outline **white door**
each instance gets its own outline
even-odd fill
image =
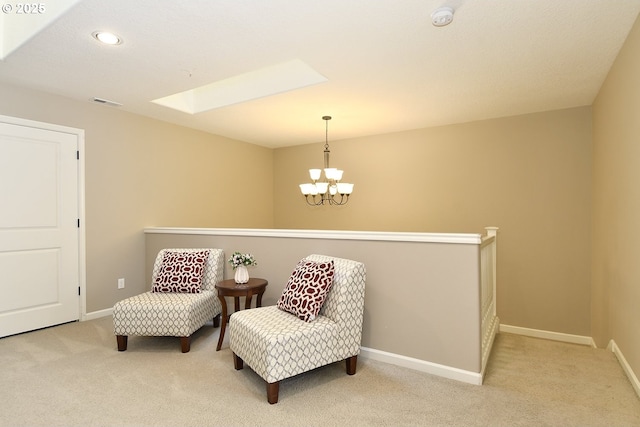
[[[0,115],[0,337],[76,320],[80,316],[79,277],[79,211],[78,162],[79,135],[30,125],[36,122],[14,120]]]

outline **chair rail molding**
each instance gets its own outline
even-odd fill
[[[233,236],[268,237],[295,238],[350,240],[395,241],[433,243],[472,244],[477,245],[482,242],[482,235],[473,233],[437,233],[415,232],[396,232],[362,231],[322,230],[287,229],[265,229],[231,228],[191,228],[169,227],[145,227],[144,232],[148,234],[182,234],[205,235]]]

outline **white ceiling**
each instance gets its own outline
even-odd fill
[[[122,103],[120,107],[104,105],[100,108],[116,108],[268,147],[279,147],[325,141],[325,124],[321,117],[330,114],[329,139],[334,140],[578,106],[591,104],[640,10],[640,0],[187,0],[82,0],[0,61],[0,81],[53,93],[89,103],[96,97]],[[302,61],[329,81],[195,114],[176,111],[150,101],[293,60]],[[430,13],[443,4],[456,9],[451,25],[438,28],[431,24]],[[90,35],[97,30],[111,30],[125,39],[120,46],[100,46]],[[0,30],[14,29],[16,16],[6,13],[0,20]]]

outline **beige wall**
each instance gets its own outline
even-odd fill
[[[272,150],[196,131],[127,113],[119,109],[85,102],[79,102],[38,92],[0,85],[0,114],[85,129],[86,241],[87,277],[86,311],[90,312],[111,308],[116,301],[146,289],[144,265],[144,241],[143,230],[144,226],[253,227],[269,228],[273,226]],[[117,290],[117,278],[126,278],[126,289]]]
[[[87,272],[87,312],[108,309],[118,300],[145,288],[143,262],[144,245],[143,226],[293,228],[447,232],[482,232],[484,225],[499,226],[498,314],[504,324],[590,336],[590,254],[591,110],[587,107],[332,142],[332,164],[346,169],[345,178],[356,184],[353,200],[347,206],[335,208],[307,208],[298,192],[297,183],[306,180],[306,170],[322,161],[322,143],[271,150],[132,115],[121,110],[0,85],[0,114],[80,128],[86,130]],[[127,279],[126,290],[116,290],[116,280],[121,276]],[[240,170],[236,159],[244,159]]]
[[[340,141],[330,142],[332,166],[343,168],[345,181],[355,182],[355,190],[349,205],[338,207],[309,207],[304,202],[296,184],[308,180],[307,169],[322,164],[323,143],[277,149],[274,158],[275,188],[275,224],[277,228],[289,228],[480,233],[488,225],[499,226],[498,265],[498,314],[503,324],[580,335],[590,336],[590,296],[591,122],[590,107],[570,109]]]
[[[640,234],[640,23],[637,21],[610,72],[593,106],[593,132],[594,138],[593,227],[594,233],[592,279],[592,290],[593,336],[599,346],[605,345],[612,338],[637,376],[640,371],[640,265],[638,261]]]

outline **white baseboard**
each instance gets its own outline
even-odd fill
[[[476,385],[482,385],[482,374],[474,372],[409,357],[361,346],[361,358],[370,359],[408,368],[446,378]],[[546,339],[596,347],[594,340],[590,337],[525,328],[501,324],[497,323],[499,331]],[[634,388],[636,393],[640,398],[640,382],[622,353],[612,339],[607,348],[614,353]],[[92,320],[112,315],[114,311],[111,308],[88,313],[81,320]]]
[[[497,316],[493,316],[492,323],[488,333],[490,338],[485,348],[483,343],[482,354],[482,364],[480,376],[483,381],[486,371],[486,367],[488,363],[495,338],[496,334],[500,329],[500,321]]]
[[[360,355],[362,358],[380,361],[443,377],[456,380],[467,383],[478,385],[482,385],[482,378],[480,373],[473,372],[412,358],[369,348],[361,347],[361,351]],[[92,320],[107,316],[111,316],[113,312],[112,308],[89,313],[87,313],[82,320]]]
[[[500,325],[500,331],[534,337],[577,344],[587,345],[597,349],[597,347],[592,337],[567,334],[548,331],[525,328],[506,325]],[[619,348],[616,344],[614,340],[611,340],[606,348],[613,352],[631,383],[638,397],[640,397],[640,382]]]
[[[82,321],[91,320],[97,319],[103,317],[110,316],[114,313],[112,308],[108,308],[103,310],[87,313],[82,317]]]
[[[448,366],[413,358],[364,347],[361,347],[361,357],[412,369],[442,377],[476,385],[482,385],[482,377],[480,373],[468,371]]]
[[[510,333],[539,338],[570,343],[585,345],[596,348],[595,341],[591,338],[593,337],[568,334],[542,330],[526,328],[500,324],[499,328],[500,332]]]
[[[634,372],[630,365],[629,365],[621,351],[613,339],[608,343],[607,349],[613,352],[631,383],[638,397],[640,397],[640,382]]]

